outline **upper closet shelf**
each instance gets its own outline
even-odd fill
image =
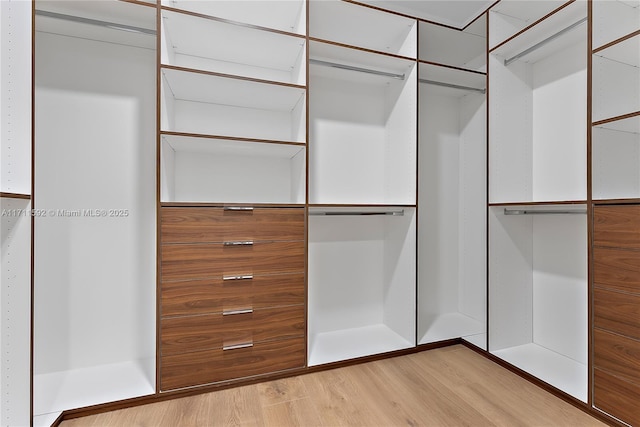
[[[486,71],[486,19],[480,18],[463,31],[460,31],[434,24],[424,22],[420,22],[420,27],[419,59],[426,61],[478,71]]]
[[[331,41],[348,45],[411,58],[416,58],[417,52],[417,25],[416,20],[385,12],[341,1],[331,0],[311,1],[309,17],[309,36],[316,38]]]
[[[305,0],[275,0],[271,1],[251,0],[219,0],[213,1],[191,0],[162,0],[162,5],[183,10],[206,15],[234,22],[286,32],[304,35],[306,31],[306,17]],[[225,43],[229,41],[225,39]]]
[[[411,60],[387,56],[317,41],[310,41],[310,75],[326,77],[343,80],[351,80],[362,83],[383,84],[391,80],[404,80],[409,78],[410,72],[415,63]]]
[[[510,63],[520,60],[533,63],[584,39],[584,32],[587,28],[586,5],[583,1],[575,1],[524,32],[493,49],[491,53],[504,58],[504,63],[507,67]]]
[[[419,67],[419,82],[428,86],[432,93],[436,93],[447,96],[460,97],[471,93],[486,94],[486,75],[429,64],[421,63]]]
[[[596,123],[594,125],[596,128],[609,130],[630,133],[640,135],[640,111],[633,116],[618,120],[612,121],[608,121],[600,124]]]
[[[606,59],[631,66],[631,67],[640,68],[640,33],[638,35],[604,49],[597,51],[595,55],[601,58]],[[640,28],[640,22],[638,24]]]
[[[209,19],[179,12],[162,10],[163,33],[162,62],[166,64],[274,81],[304,85],[306,76],[305,61],[305,38],[257,29],[253,27],[242,26],[214,19]]]
[[[640,0],[601,0],[597,1],[593,1],[593,47],[596,49],[600,47],[624,37],[640,29]]]

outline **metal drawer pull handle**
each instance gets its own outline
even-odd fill
[[[223,316],[234,315],[244,314],[248,314],[253,313],[253,309],[241,309],[239,310],[235,310],[223,311]]]
[[[252,246],[254,242],[252,241],[235,241],[231,242],[224,242],[224,246]]]
[[[227,346],[223,346],[223,351],[239,349],[254,347],[252,341],[251,343],[239,344]]]
[[[237,276],[223,276],[223,281],[230,281],[245,280],[249,280],[253,279],[253,275],[241,275]]]
[[[224,211],[253,211],[254,209],[253,207],[237,206],[225,206],[224,209]]]

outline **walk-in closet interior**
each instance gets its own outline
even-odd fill
[[[460,2],[365,0],[82,0],[0,1],[2,277],[0,296],[0,425],[53,426],[67,418],[461,343],[611,425],[640,425],[640,76],[640,0],[512,0]]]

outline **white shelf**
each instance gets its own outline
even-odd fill
[[[489,156],[490,162],[490,187],[489,200],[493,203],[586,200],[586,165],[587,43],[586,24],[565,34],[531,54],[505,66],[503,61],[531,46],[529,42],[521,43],[522,36],[529,33],[537,35],[531,42],[536,42],[564,28],[564,21],[572,23],[585,12],[583,2],[578,1],[540,24],[542,32],[537,27],[497,49],[489,56],[490,118]]]
[[[419,60],[426,61],[478,71],[486,71],[486,19],[481,18],[463,31],[459,31],[446,27],[421,21],[420,26]]]
[[[310,337],[308,365],[314,366],[372,355],[414,347],[414,344],[401,336],[384,324],[373,325],[316,334]]]
[[[365,68],[385,71],[404,75],[404,80],[355,71],[315,65],[310,66],[310,106],[309,110],[310,142],[310,202],[316,204],[415,204],[416,148],[416,129],[417,73],[415,62],[319,43],[311,43],[310,50],[312,58]]]
[[[346,207],[337,210],[346,215],[314,216],[309,216],[308,285],[309,289],[308,306],[308,325],[311,342],[309,358],[312,365],[347,359],[410,347],[415,344],[415,303],[416,271],[415,208],[388,206],[389,211],[404,210],[404,215],[353,215],[359,210],[370,213],[369,208]]]
[[[161,166],[162,202],[216,202],[239,203],[305,203],[305,176],[306,151],[304,146],[287,144],[251,142],[184,136],[162,135],[162,161]]]
[[[305,97],[306,89],[299,87],[264,83],[168,68],[163,68],[162,119],[162,131],[171,131],[297,142],[305,142]]]
[[[593,128],[592,139],[593,161],[593,199],[609,199],[640,198],[640,116],[607,123]]]
[[[306,31],[306,0],[219,0],[213,1],[191,0],[161,0],[162,6],[175,8],[245,24],[305,35]]]
[[[416,58],[417,52],[417,24],[416,20],[374,9],[336,0],[312,0],[309,4],[309,35],[312,37],[344,44],[412,58]]]
[[[588,377],[586,364],[581,363],[534,343],[523,345],[491,352],[496,356],[525,371],[583,402],[587,402],[588,387],[587,382]]]
[[[418,344],[425,344],[457,338],[463,337],[470,337],[471,342],[474,336],[482,335],[486,337],[486,325],[482,322],[460,313],[453,313],[438,314],[432,318],[423,317],[421,320],[421,328],[424,332],[421,338],[419,339]],[[485,347],[487,343],[482,343],[481,347]]]
[[[420,87],[428,89],[428,94],[459,98],[472,94],[476,95],[479,94],[483,100],[486,92],[487,79],[486,75],[429,64],[421,63],[419,66],[419,79]],[[441,86],[437,83],[443,83]]]
[[[640,29],[640,0],[595,0],[593,3],[593,47],[597,48],[634,32]]]
[[[547,1],[525,0],[503,0],[490,10],[489,15],[489,47],[492,49],[517,33],[566,3],[566,0],[551,0]]]
[[[163,21],[162,62],[166,64],[247,77],[296,84],[305,85],[306,69],[305,39],[291,36],[194,16],[182,13],[162,10]],[[224,43],[211,42],[213,40],[224,40]]]
[[[633,37],[594,54],[593,59],[593,121],[597,121],[640,111],[640,35]]]
[[[34,416],[40,416],[52,413],[58,413],[65,410],[85,407],[98,404],[155,394],[155,389],[151,378],[154,374],[154,360],[150,361],[126,362],[45,374],[35,374],[34,379]]]

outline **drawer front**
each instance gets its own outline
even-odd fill
[[[304,273],[264,276],[229,276],[226,281],[221,278],[212,279],[169,282],[161,283],[161,317],[174,316],[204,314],[240,309],[244,307],[252,307],[258,309],[281,306],[304,304],[305,296]]]
[[[598,286],[630,292],[640,293],[640,251],[624,250],[609,248],[596,247],[593,251],[594,261],[593,267],[594,279],[594,284]]]
[[[299,337],[303,337],[305,333],[305,314],[303,305],[251,311],[250,307],[246,309],[206,315],[169,318],[161,319],[161,352],[163,356],[225,347],[249,343],[257,343],[270,340]]]
[[[213,278],[221,278],[228,275],[260,275],[284,273],[295,273],[304,272],[305,266],[305,245],[303,240],[294,242],[286,242],[256,243],[244,246],[226,246],[222,244],[185,244],[163,245],[161,249],[162,269],[162,281]]]
[[[594,209],[594,245],[611,247],[640,249],[640,206],[636,205],[628,205],[624,206],[596,206]]]
[[[640,387],[640,342],[629,338],[617,335],[598,329],[594,329],[593,333],[594,345],[594,367],[601,369],[629,382],[631,382]]]
[[[161,209],[161,237],[163,243],[192,243],[221,242],[232,240],[281,241],[304,240],[305,212],[303,208],[256,208],[252,210],[228,210],[239,208],[187,207],[167,207]]]
[[[304,367],[305,361],[305,340],[303,337],[255,344],[251,347],[231,349],[227,350],[219,349],[177,355],[161,356],[161,386],[162,391],[217,382],[233,379],[276,372],[284,370]]]
[[[602,410],[631,425],[640,425],[640,412],[638,409],[638,402],[640,402],[640,386],[629,383],[599,369],[594,369],[594,406]]]
[[[604,329],[621,335],[626,336],[640,340],[640,295],[633,295],[625,293],[616,292],[594,287],[593,292],[594,327]]]

